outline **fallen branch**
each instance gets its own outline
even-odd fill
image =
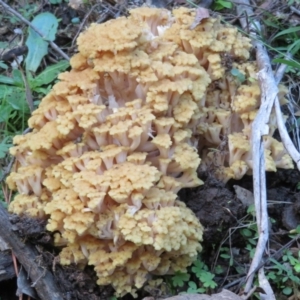
[[[0,235],[3,240],[8,244],[22,266],[23,266],[32,282],[34,283],[34,287],[37,293],[41,300],[64,300],[57,286],[51,273],[46,269],[41,266],[40,267],[36,261],[38,254],[36,250],[32,245],[23,243],[13,230],[12,226],[9,220],[9,216],[5,208],[0,203]]]
[[[264,150],[262,137],[268,134],[269,129],[267,123],[268,123],[272,107],[275,106],[276,115],[279,132],[283,143],[287,151],[295,162],[300,171],[300,155],[296,149],[290,138],[285,125],[280,107],[278,96],[278,84],[284,73],[285,67],[281,66],[278,71],[275,79],[267,52],[264,46],[257,37],[256,32],[260,29],[260,25],[257,21],[249,23],[247,17],[239,19],[245,31],[249,25],[249,32],[256,50],[256,56],[259,69],[258,77],[261,89],[261,106],[252,126],[252,141],[253,163],[253,183],[255,208],[258,226],[259,238],[254,257],[247,275],[246,285],[244,291],[246,295],[250,291],[255,273],[259,269],[258,276],[260,287],[264,289],[265,293],[260,295],[262,299],[275,299],[274,294],[261,266],[261,263],[268,239],[268,218],[266,192],[264,155]],[[238,14],[247,16],[254,15],[248,0],[239,0],[237,7]]]
[[[12,8],[7,4],[4,1],[0,0],[0,4],[10,13],[17,17],[18,18],[24,23],[29,26],[39,35],[46,41],[49,43],[52,48],[64,58],[67,60],[71,60],[70,59],[67,54],[64,53],[54,42],[44,39],[43,33],[42,33],[26,19],[19,13]]]
[[[248,0],[239,0],[237,7],[237,14],[245,17],[239,19],[244,30],[248,30],[254,46],[256,49],[256,57],[259,69],[258,77],[261,90],[261,106],[253,123],[252,128],[252,139],[253,171],[253,191],[256,215],[259,237],[254,256],[249,269],[247,276],[244,294],[247,295],[251,290],[255,273],[261,263],[265,251],[269,236],[266,188],[264,149],[263,136],[269,134],[269,128],[268,124],[271,111],[278,93],[277,84],[273,85],[274,79],[269,58],[264,46],[259,40],[256,32],[261,29],[258,21],[249,22],[248,17],[253,15],[253,11]],[[266,293],[267,299],[275,299],[274,294],[267,280],[264,276],[259,276],[259,283]],[[263,274],[263,268],[260,273]]]

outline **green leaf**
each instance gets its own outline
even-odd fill
[[[294,269],[298,274],[300,271],[300,262],[294,265]]]
[[[200,293],[204,293],[205,291],[205,289],[203,288],[198,288],[195,282],[191,281],[189,282],[188,283],[189,288],[187,289],[187,293],[192,294]]]
[[[232,3],[228,1],[224,1],[220,0],[221,1],[218,1],[220,5],[221,5],[225,8],[231,9],[233,6],[233,4]]]
[[[279,36],[286,35],[292,33],[296,33],[300,31],[300,26],[296,27],[294,27],[283,30],[275,35],[272,40],[273,40],[279,37]]]
[[[74,18],[72,18],[71,21],[73,24],[77,24],[80,23],[80,18],[76,17]]]
[[[40,63],[43,58],[48,52],[48,41],[53,41],[57,32],[58,22],[57,18],[51,13],[46,12],[40,14],[35,17],[31,23],[36,28],[43,34],[43,38],[38,34],[31,28],[29,28],[29,34],[27,39],[26,44],[28,48],[28,54],[25,61],[26,65],[26,70],[29,71],[36,72],[37,68],[39,67]]]
[[[45,85],[49,84],[57,78],[58,74],[65,70],[69,67],[69,63],[67,60],[63,60],[61,61],[48,67],[36,77],[30,80],[30,85],[32,89]]]
[[[172,282],[174,287],[182,287],[186,281],[188,281],[190,277],[190,274],[178,272],[177,271],[173,277],[172,275]]]
[[[196,290],[197,288],[197,286],[195,282],[191,281],[189,283],[188,281],[188,286],[193,289]]]
[[[275,63],[279,63],[286,64],[286,65],[294,68],[298,68],[300,71],[300,63],[297,62],[293,60],[290,60],[278,58],[277,59],[273,59],[272,62]]]
[[[252,204],[248,207],[247,212],[248,214],[255,215],[255,206],[256,205]]]
[[[11,106],[14,109],[28,113],[29,111],[24,90],[19,88],[15,88],[12,94],[8,95],[6,100]]]
[[[12,84],[12,85],[14,84],[14,80],[13,78],[2,75],[0,75],[0,83],[8,84]]]
[[[252,235],[252,231],[246,228],[245,228],[241,230],[242,235],[245,237],[252,237],[253,233]]]
[[[220,10],[226,8],[231,9],[233,6],[232,2],[223,0],[216,0],[214,4],[214,9],[216,10]]]
[[[199,275],[199,280],[202,282],[204,287],[209,288],[214,288],[218,285],[213,281],[213,279],[215,276],[215,275],[209,272],[202,272],[200,276]]]
[[[14,69],[12,72],[13,77],[14,81],[14,85],[21,87],[25,86],[24,85],[24,83],[21,71],[17,69]]]
[[[264,20],[262,20],[264,24],[270,27],[277,28],[275,29],[280,29],[280,26],[277,24],[268,19]]]
[[[8,68],[8,66],[2,61],[0,61],[0,68],[7,70]]]
[[[224,267],[220,266],[222,265],[217,265],[215,268],[214,273],[218,275],[222,274],[224,271]]]
[[[267,274],[267,278],[270,279],[275,280],[276,279],[276,275],[275,272],[272,271]]]
[[[224,253],[219,256],[225,259],[229,259],[232,257],[228,254]]]
[[[7,123],[8,123],[8,122],[13,110],[11,106],[6,104],[5,102],[5,104],[1,104],[0,107],[1,114],[0,115],[0,122]],[[0,88],[1,90],[1,85]]]
[[[8,205],[5,201],[1,201],[0,203],[2,204],[5,209],[9,208],[8,207]]]
[[[10,137],[6,137],[1,141],[0,146],[0,159],[4,158],[8,152],[9,148],[13,145],[9,142]]]
[[[294,42],[294,43],[290,45],[289,46],[287,49],[287,51],[293,55],[297,54],[300,48],[300,39],[299,39],[295,41]]]
[[[291,287],[285,287],[282,291],[283,294],[286,295],[291,295],[293,291]]]
[[[203,262],[199,260],[195,261],[193,264],[194,266],[192,268],[192,272],[194,272],[196,274],[200,272],[204,269],[205,266]]]
[[[8,104],[5,106],[11,106],[13,109],[26,112],[27,114],[29,111],[28,105],[27,103],[25,93],[25,89],[21,87],[5,85],[0,85],[0,98]],[[2,109],[1,111],[1,115],[3,113]]]
[[[245,80],[245,75],[241,73],[238,69],[234,68],[230,70],[232,71],[231,72],[232,76],[236,77],[242,84]]]

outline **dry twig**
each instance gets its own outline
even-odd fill
[[[253,166],[253,181],[254,199],[256,214],[259,237],[254,257],[250,266],[247,277],[244,293],[248,294],[251,290],[255,272],[259,265],[263,257],[265,251],[269,236],[266,188],[264,149],[264,144],[262,138],[264,135],[268,135],[269,131],[268,123],[271,111],[278,92],[277,85],[273,85],[274,78],[269,58],[263,44],[258,40],[256,32],[260,29],[260,25],[257,21],[249,24],[246,16],[253,15],[253,11],[248,0],[238,0],[237,11],[238,15],[246,15],[240,21],[244,30],[249,29],[256,51],[257,62],[260,70],[258,76],[261,88],[261,106],[253,123],[252,128],[252,144]],[[265,277],[261,276],[259,279],[260,286],[267,292],[268,299],[275,299],[271,288]]]
[[[293,6],[290,7],[291,11],[292,11],[298,15],[300,16],[300,10]]]
[[[38,34],[44,39],[44,37],[42,33],[26,19],[19,13],[3,1],[1,0],[0,0],[0,4],[10,13],[17,17],[18,18],[23,22],[29,26]],[[61,55],[61,56],[67,60],[71,60],[70,59],[67,54],[66,54],[53,42],[45,39],[55,51]]]
[[[251,264],[247,277],[245,289],[245,294],[249,292],[252,285],[255,272],[259,270],[258,276],[260,287],[263,288],[266,294],[261,294],[261,299],[275,299],[272,289],[265,275],[261,262],[267,243],[269,234],[268,231],[268,218],[266,192],[264,153],[264,149],[262,137],[268,134],[269,129],[267,124],[273,106],[275,106],[278,128],[283,143],[286,149],[296,163],[299,170],[300,168],[300,155],[293,144],[289,136],[285,126],[278,98],[278,84],[284,73],[284,66],[280,66],[275,79],[267,52],[263,44],[257,38],[256,31],[260,29],[260,24],[256,22],[248,24],[245,17],[239,20],[245,30],[249,24],[250,32],[256,51],[257,62],[260,70],[258,76],[261,88],[261,106],[252,126],[252,142],[253,164],[253,171],[254,195],[256,214],[258,226],[259,238],[254,257]],[[239,0],[239,4],[237,8],[239,15],[243,13],[247,16],[252,15],[253,11],[249,6],[249,0]]]
[[[78,36],[82,30],[83,26],[84,26],[86,21],[94,10],[96,10],[94,9],[100,5],[102,5],[102,3],[98,3],[94,5],[93,5],[86,15],[85,16],[79,27],[77,32],[72,41],[71,46],[75,46],[74,45],[76,42]]]

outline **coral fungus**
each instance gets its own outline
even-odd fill
[[[175,9],[172,14],[168,10],[151,8],[139,8],[131,11],[129,18],[122,17],[100,24],[94,24],[78,38],[78,52],[71,60],[71,71],[59,75],[60,82],[56,83],[29,120],[31,132],[24,136],[16,136],[10,153],[16,157],[14,170],[7,179],[10,188],[17,189],[19,193],[9,207],[10,212],[48,219],[47,230],[55,232],[55,244],[63,247],[60,256],[61,264],[94,265],[100,285],[112,284],[119,296],[129,293],[135,294],[151,274],[170,274],[176,271],[183,271],[192,263],[201,247],[203,229],[193,212],[177,199],[177,193],[181,188],[198,186],[202,183],[196,171],[200,163],[197,147],[203,154],[205,167],[210,161],[219,162],[226,172],[224,179],[239,178],[251,169],[250,133],[252,121],[260,104],[260,91],[255,79],[248,80],[255,72],[255,64],[245,63],[249,57],[250,41],[244,37],[233,27],[222,25],[219,19],[207,18],[194,28],[190,28],[194,21],[196,11],[183,8]],[[291,167],[291,161],[280,143],[270,138],[265,146],[270,162],[268,168],[273,170],[277,167]],[[231,75],[223,60],[226,55],[231,57],[241,73],[245,74],[246,82],[242,84]],[[228,139],[227,151],[216,159],[210,149],[219,147],[227,135]]]

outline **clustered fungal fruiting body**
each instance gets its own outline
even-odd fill
[[[100,285],[112,284],[119,296],[129,293],[135,294],[136,288],[140,288],[151,274],[170,274],[176,271],[183,271],[192,263],[201,247],[203,228],[194,214],[181,202],[177,200],[177,193],[181,188],[198,186],[202,183],[195,173],[201,161],[195,147],[198,140],[203,159],[202,167],[207,168],[212,160],[219,167],[216,175],[223,179],[240,178],[251,169],[251,156],[250,141],[251,124],[260,105],[260,91],[255,78],[255,64],[247,61],[249,57],[250,41],[239,33],[235,28],[221,24],[219,19],[205,18],[196,28],[191,29],[195,16],[195,11],[184,8],[175,9],[172,15],[168,10],[151,8],[139,8],[131,11],[128,18],[123,17],[100,24],[94,24],[78,38],[78,52],[71,60],[72,71],[59,74],[60,82],[56,83],[29,120],[31,132],[23,136],[16,136],[10,153],[16,157],[15,169],[7,179],[10,189],[17,189],[19,193],[9,207],[10,212],[48,219],[47,230],[55,232],[55,244],[63,247],[60,258],[62,264],[76,263],[82,266],[93,265]],[[291,159],[286,154],[282,145],[271,137],[276,126],[272,123],[270,136],[266,137],[267,170],[274,170],[278,167],[292,168]],[[223,57],[230,57],[234,67],[244,74],[246,81],[242,85],[230,73]],[[225,142],[225,152],[210,150]]]

